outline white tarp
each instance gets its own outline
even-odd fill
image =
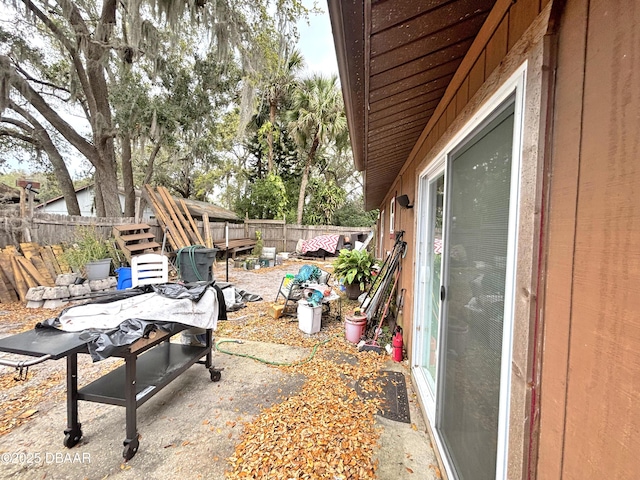
[[[208,288],[197,303],[188,298],[170,298],[154,293],[147,293],[107,303],[94,303],[72,307],[63,312],[58,318],[60,329],[69,332],[77,332],[90,329],[101,329],[108,330],[117,328],[124,321],[130,319],[137,319],[155,322],[175,322],[195,327],[216,329],[218,316],[218,302],[216,293],[213,288]]]

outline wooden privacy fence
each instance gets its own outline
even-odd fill
[[[0,249],[10,245],[16,245],[28,241],[43,245],[52,245],[74,242],[77,226],[92,226],[106,238],[112,237],[113,226],[135,223],[133,218],[124,217],[106,218],[61,215],[37,213],[32,217],[0,217]],[[229,239],[256,238],[256,230],[261,232],[264,247],[275,247],[278,252],[283,251],[294,252],[299,239],[307,240],[324,234],[340,234],[349,236],[355,234],[368,234],[373,228],[360,227],[320,226],[308,226],[287,224],[282,220],[246,220],[242,223],[208,222],[211,238],[216,239],[225,238],[225,226],[228,225]],[[162,243],[164,231],[156,221],[151,219],[148,223],[158,243]],[[205,238],[204,222],[193,219],[200,234]]]
[[[77,228],[81,226],[92,226],[105,238],[110,237],[114,225],[133,223],[133,218],[126,217],[104,218],[37,213],[32,217],[0,217],[0,247],[4,248],[9,245],[17,246],[21,243],[30,241],[43,245],[51,245],[65,243],[71,243],[75,240]]]
[[[355,234],[367,234],[374,228],[360,227],[347,227],[322,225],[316,226],[288,224],[283,220],[245,220],[244,227],[244,237],[256,238],[256,231],[261,231],[264,246],[271,247],[276,247],[276,251],[294,252],[298,243],[299,239],[306,240],[322,235],[333,234],[341,234],[347,236],[351,236]]]

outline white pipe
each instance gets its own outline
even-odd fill
[[[25,361],[13,361],[5,359],[0,359],[0,365],[11,367],[18,368],[28,367],[36,364],[41,363],[51,358],[51,354],[48,354],[31,360]]]

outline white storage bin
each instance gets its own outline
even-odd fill
[[[261,257],[264,258],[272,260],[275,262],[276,256],[276,247],[263,247]]]
[[[308,334],[316,333],[320,331],[321,327],[322,306],[315,307],[305,301],[299,301],[297,311],[298,321],[300,330]]]

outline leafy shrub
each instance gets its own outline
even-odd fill
[[[63,255],[64,259],[74,271],[85,273],[84,268],[87,263],[104,259],[112,259],[116,258],[115,248],[112,242],[102,237],[95,227],[87,226],[81,226],[76,228],[74,242],[65,251]]]
[[[338,258],[333,262],[334,270],[334,274],[338,279],[343,281],[346,285],[355,283],[359,283],[361,290],[364,290],[373,277],[372,270],[376,263],[375,258],[366,250],[355,250],[341,249]]]

